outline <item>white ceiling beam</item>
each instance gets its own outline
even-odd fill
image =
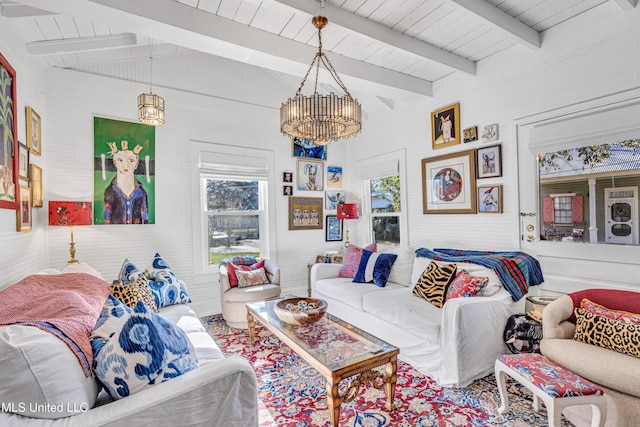
[[[32,42],[27,43],[27,53],[34,55],[39,55],[43,56],[64,53],[75,53],[85,51],[89,51],[110,49],[135,46],[137,45],[137,39],[136,34],[126,33],[107,36],[87,37],[68,39],[52,40]]]
[[[633,10],[636,6],[637,4],[637,0],[612,0],[626,12]]]
[[[4,3],[0,4],[0,15],[5,17],[12,18],[33,17],[40,16],[44,16],[53,14],[52,12],[45,10],[11,2],[9,3]]]
[[[350,31],[355,32],[370,39],[384,43],[390,46],[416,55],[420,57],[446,66],[456,71],[475,76],[476,70],[475,62],[404,34],[338,7],[325,3],[325,15],[330,19],[330,23],[338,25]],[[320,10],[316,2],[296,0],[272,0],[278,3],[285,5],[296,11],[301,11],[312,16],[319,15]]]
[[[541,37],[539,32],[487,2],[483,0],[448,0],[451,2],[485,20],[504,33],[510,38],[518,43],[531,48],[538,49],[541,47]]]
[[[199,10],[172,0],[17,0],[19,3],[70,16],[82,17],[93,21],[117,26],[120,30],[131,32],[165,42],[261,67],[294,75],[304,76],[316,52],[314,47],[288,39]],[[410,95],[432,96],[432,83],[428,81],[340,55],[331,55],[331,61],[346,83],[350,77],[359,81],[373,83],[390,96],[384,88],[393,89],[396,96],[404,92]]]

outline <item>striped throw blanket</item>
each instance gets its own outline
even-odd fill
[[[71,274],[47,275],[31,275],[0,292],[0,326],[15,324],[33,326],[50,333],[64,341],[78,359],[86,375],[90,376],[93,355],[89,337],[96,323],[109,292],[109,284],[96,277],[82,272]]]
[[[424,248],[416,249],[416,256],[425,257],[444,262],[461,262],[477,264],[491,269],[496,273],[505,289],[510,293],[514,301],[520,300],[528,291],[529,286],[534,286],[543,283],[544,279],[539,263],[535,258],[525,253],[516,251],[510,252],[500,252],[465,250],[449,249],[438,248],[431,250]]]

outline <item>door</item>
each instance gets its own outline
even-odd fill
[[[606,242],[620,244],[638,244],[638,202],[637,197],[638,191],[638,187],[625,187],[621,188],[611,188],[605,189],[605,201],[606,209],[605,213],[606,229]]]

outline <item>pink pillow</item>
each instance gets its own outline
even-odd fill
[[[580,308],[596,315],[623,322],[624,323],[640,326],[640,314],[633,313],[619,310],[613,310],[593,302],[586,298],[583,298],[580,304]]]
[[[358,270],[363,249],[354,245],[350,244],[347,249],[343,266],[339,274],[339,277],[346,278],[354,278]],[[364,249],[371,252],[375,252],[377,248],[377,244],[373,243],[369,245],[364,247]]]
[[[230,262],[227,262],[227,275],[228,273],[230,287],[234,287],[238,286],[238,279],[236,273],[237,270],[246,271],[255,270],[260,268],[264,268],[265,260],[261,260],[256,263],[247,266],[241,265],[236,265]]]
[[[472,297],[478,294],[487,284],[489,279],[486,277],[473,276],[464,270],[460,270],[447,289],[446,300],[463,297]]]

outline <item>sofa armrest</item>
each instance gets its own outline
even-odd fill
[[[442,356],[441,376],[438,383],[449,386],[462,387],[467,385],[477,378],[493,371],[496,357],[506,351],[503,339],[503,333],[508,317],[524,311],[524,297],[519,302],[514,302],[508,292],[503,289],[497,293],[488,297],[479,296],[467,298],[457,298],[449,300],[443,305],[440,338],[440,348]]]
[[[573,301],[569,295],[563,295],[552,302],[544,308],[542,315],[543,337],[551,339],[569,339],[573,338],[575,331],[575,325],[567,320],[572,316],[574,306]]]
[[[205,364],[192,371],[163,383],[154,385],[128,397],[102,405],[70,417],[53,420],[39,420],[8,413],[0,413],[0,424],[7,425],[54,426],[84,426],[125,425],[148,426],[158,425],[158,419],[164,425],[196,426],[207,425],[211,426],[258,427],[258,395],[255,375],[249,363],[241,357],[232,356],[226,359]]]
[[[229,282],[229,278],[226,265],[220,265],[219,268],[219,279],[221,295],[228,291],[231,287]]]
[[[280,268],[278,264],[274,261],[267,259],[265,261],[265,270],[267,274],[270,283],[280,285]]]
[[[330,278],[337,278],[344,264],[330,263],[315,263],[311,268],[310,277],[310,281],[312,289],[314,288],[314,284],[319,280]]]

